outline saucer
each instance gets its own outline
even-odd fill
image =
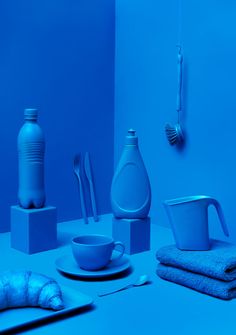
[[[126,270],[130,267],[130,262],[128,257],[124,255],[119,259],[117,260],[111,260],[109,264],[104,268],[100,270],[91,271],[85,270],[80,268],[74,259],[72,255],[64,255],[56,260],[55,263],[58,270],[66,274],[72,275],[77,277],[90,278],[101,278],[111,276],[122,272]]]

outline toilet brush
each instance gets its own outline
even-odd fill
[[[177,103],[176,108],[178,115],[178,123],[173,126],[169,125],[171,124],[166,124],[165,129],[166,134],[168,140],[171,145],[179,144],[183,143],[184,139],[184,137],[182,129],[179,121],[179,117],[181,109],[181,99],[182,79],[182,69],[183,57],[181,53],[181,48],[179,45],[178,58],[178,84],[177,99]]]

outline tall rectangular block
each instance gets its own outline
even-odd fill
[[[148,217],[144,219],[118,219],[113,216],[112,227],[112,235],[114,240],[123,242],[125,246],[125,253],[132,254],[150,250],[150,218]]]
[[[24,252],[28,254],[36,253],[42,251],[53,249],[57,247],[57,212],[56,207],[52,207],[50,206],[38,209],[24,209],[19,206],[11,206],[11,247]]]

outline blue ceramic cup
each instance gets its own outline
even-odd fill
[[[115,260],[119,259],[123,256],[125,248],[122,242],[115,242],[111,237],[103,235],[86,235],[82,236],[79,236],[72,239],[72,249],[73,255],[76,261],[80,268],[91,271],[98,270],[103,268],[108,265],[111,260]],[[116,246],[120,246],[121,250],[119,255],[112,258],[112,254]]]

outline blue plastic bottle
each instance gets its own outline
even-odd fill
[[[38,111],[35,109],[25,109],[24,114],[25,123],[20,130],[18,137],[18,147],[19,169],[19,187],[18,194],[19,204],[24,208],[39,208],[43,207],[45,202],[44,179],[44,162],[45,142],[43,132],[37,122]]]
[[[126,137],[126,141],[122,155],[114,175],[111,188],[111,204],[114,216],[118,218],[135,219],[142,219],[147,217],[150,209],[151,201],[151,191],[150,184],[147,172],[138,147],[138,138],[135,134],[134,130],[130,129]]]

